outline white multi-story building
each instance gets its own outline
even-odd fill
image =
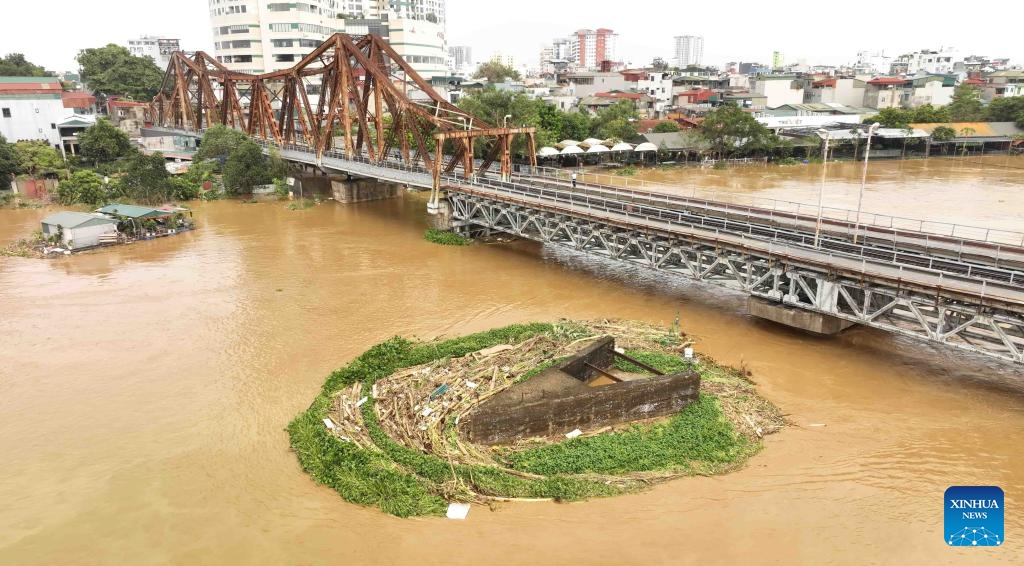
[[[264,73],[287,68],[292,66],[339,29],[344,22],[336,17],[341,0],[306,0],[302,2],[277,2],[262,0],[209,0],[210,16],[217,58],[231,70],[249,73]]]
[[[896,58],[891,65],[890,70],[895,74],[915,75],[919,74],[947,74],[954,73],[956,64],[962,63],[963,58],[953,47],[943,47],[939,51],[923,50],[902,55]]]
[[[61,137],[58,130],[58,125],[69,113],[62,101],[62,89],[60,81],[54,77],[0,77],[0,134],[10,143],[22,140],[41,140],[56,148],[61,147]]]
[[[128,40],[127,46],[132,55],[139,56],[149,56],[160,69],[166,69],[169,63],[170,57],[174,52],[180,50],[179,40],[175,39],[151,36],[141,36],[140,38]]]
[[[704,47],[704,40],[702,36],[683,35],[685,36],[675,36],[675,63],[678,68],[686,68],[687,66],[694,65],[698,66],[702,63]]]

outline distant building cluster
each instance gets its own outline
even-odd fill
[[[566,37],[554,39],[551,44],[544,47],[541,52],[540,58],[541,72],[553,73],[559,70],[569,69],[578,70],[611,70],[623,67],[617,56],[617,35],[612,29],[600,28],[595,30],[587,29],[580,29]]]

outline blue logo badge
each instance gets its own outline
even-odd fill
[[[948,546],[1001,546],[1004,541],[1004,494],[1001,488],[994,486],[952,486],[945,491],[945,541]]]

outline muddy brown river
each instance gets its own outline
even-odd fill
[[[747,317],[741,295],[524,242],[449,248],[426,243],[425,198],[410,194],[399,200],[347,206],[329,203],[304,211],[290,211],[280,204],[197,203],[198,230],[186,235],[50,261],[0,258],[0,564],[901,564],[1024,564],[1024,454],[1018,445],[1024,429],[1024,371],[1019,367],[858,327],[824,340]],[[399,519],[347,503],[300,471],[283,428],[312,401],[327,374],[376,342],[396,334],[421,337],[462,334],[520,321],[615,317],[669,324],[678,315],[702,352],[728,364],[749,366],[763,394],[782,408],[794,425],[773,436],[745,468],[727,476],[681,479],[635,495],[570,504],[522,503],[473,508],[467,520]],[[874,164],[864,209],[1024,230],[1024,159],[993,158],[980,165],[951,160]],[[999,548],[948,548],[943,541],[943,492],[949,485],[1000,485],[1006,492],[1006,544]],[[814,201],[818,179],[814,165],[788,169],[673,172],[673,181],[790,200]],[[47,210],[0,210],[0,243],[32,232]],[[847,206],[859,183],[859,168],[834,166],[825,203]]]

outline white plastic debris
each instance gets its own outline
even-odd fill
[[[450,503],[447,509],[446,517],[449,519],[458,520],[465,520],[470,510],[470,504],[460,503]]]
[[[423,409],[420,414],[425,417],[426,417],[433,413],[433,409],[428,406]]]
[[[565,437],[571,439],[575,438],[583,434],[581,430],[577,428],[570,432],[565,434]]]
[[[336,427],[335,423],[328,417],[323,419],[323,421],[326,427],[330,430],[334,430]]]
[[[694,349],[691,347],[688,347],[684,348],[684,355],[685,359],[692,359],[694,356]]]
[[[364,396],[355,403],[355,407],[359,407],[368,401],[368,397]]]
[[[465,383],[468,388],[472,389],[476,389],[479,385],[466,379]]]
[[[810,424],[807,426],[812,427],[824,427],[827,425],[823,423],[813,423],[815,424]]]
[[[619,347],[615,347],[614,350],[617,353],[621,354],[625,354],[625,350],[623,348]]]

